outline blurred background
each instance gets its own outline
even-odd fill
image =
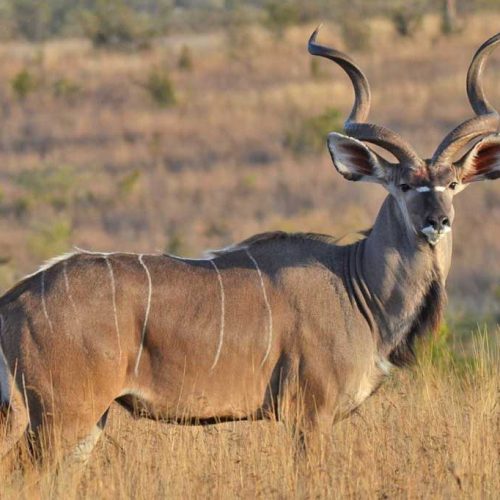
[[[423,156],[430,156],[446,132],[472,114],[465,92],[466,71],[474,51],[487,38],[500,30],[500,3],[496,0],[365,0],[45,0],[0,0],[0,287],[3,291],[46,259],[70,250],[75,246],[106,251],[166,252],[197,257],[206,249],[224,246],[258,232],[273,230],[321,232],[341,236],[370,227],[386,193],[379,186],[345,182],[333,169],[325,145],[325,135],[340,129],[352,105],[352,88],[346,76],[331,62],[311,58],[306,51],[307,39],[318,22],[324,22],[320,41],[350,52],[369,76],[373,91],[372,120],[400,131]],[[499,181],[474,185],[457,198],[454,259],[448,286],[450,300],[448,323],[454,339],[465,339],[472,330],[488,328],[492,333],[500,319],[500,185]],[[486,89],[490,100],[500,109],[500,55],[494,54],[486,71]]]

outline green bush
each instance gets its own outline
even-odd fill
[[[153,102],[163,108],[169,107],[176,104],[176,94],[168,73],[165,69],[152,68],[149,73],[147,81],[142,86],[148,93]]]
[[[422,339],[417,348],[418,357],[425,360],[434,366],[443,367],[449,366],[456,356],[453,352],[450,346],[451,332],[449,325],[445,322],[443,322],[438,331],[432,336]]]
[[[20,100],[24,100],[32,93],[38,88],[38,82],[35,76],[29,70],[25,68],[20,71],[12,78],[11,82],[11,87],[16,97]]]
[[[286,133],[285,140],[285,147],[289,148],[295,155],[311,154],[315,154],[324,150],[327,136],[330,132],[341,132],[343,129],[343,124],[342,113],[335,108],[331,108],[320,115],[304,119],[292,119],[292,124]]]

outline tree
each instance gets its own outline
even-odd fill
[[[441,25],[443,34],[452,34],[460,31],[459,21],[458,21],[456,0],[442,0],[442,23]]]

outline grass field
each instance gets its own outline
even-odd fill
[[[150,50],[136,54],[99,52],[81,40],[49,42],[42,46],[8,42],[0,46],[0,247],[0,289],[5,289],[45,259],[76,246],[95,250],[164,251],[194,256],[265,230],[313,231],[339,235],[370,227],[385,193],[378,187],[348,183],[335,173],[326,152],[303,150],[292,139],[331,107],[347,116],[353,94],[345,76],[328,61],[313,70],[305,46],[313,26],[291,28],[280,43],[259,29],[251,29],[238,39],[223,33],[177,36],[157,41]],[[498,181],[473,186],[457,199],[453,266],[448,282],[452,359],[422,355],[418,368],[398,373],[352,417],[340,423],[305,460],[294,460],[293,442],[281,424],[273,422],[235,423],[209,427],[182,427],[134,420],[117,407],[113,409],[106,435],[85,471],[35,471],[30,468],[0,473],[0,498],[235,498],[497,498],[500,491],[499,345],[500,291],[500,185]],[[401,40],[384,20],[373,21],[373,49],[356,55],[374,87],[371,120],[399,130],[424,155],[430,155],[447,131],[472,114],[466,100],[465,77],[470,58],[482,41],[499,30],[499,15],[473,17],[460,35],[441,38],[436,19],[427,18],[419,38]],[[151,77],[166,68],[175,92],[175,105],[164,105],[151,91]],[[490,102],[500,103],[500,58],[496,55],[488,66],[486,87]],[[324,27],[320,40],[343,47],[337,27]],[[192,69],[180,68],[179,58],[184,46],[190,49]],[[471,334],[487,321],[490,333],[473,339]]]
[[[350,418],[340,423],[304,458],[296,459],[292,439],[282,424],[275,422],[238,422],[205,427],[185,427],[134,419],[118,407],[113,408],[106,434],[85,470],[35,471],[28,464],[26,472],[0,475],[1,499],[37,498],[133,498],[138,499],[161,498],[459,498],[495,499],[500,491],[499,459],[500,429],[498,398],[500,387],[499,352],[488,346],[485,335],[477,335],[473,361],[431,360],[428,352],[422,355],[420,364],[413,370],[398,373]]]

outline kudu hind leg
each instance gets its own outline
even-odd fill
[[[29,420],[27,412],[21,395],[14,389],[9,402],[0,404],[0,462],[12,453],[18,443],[22,442],[22,439],[28,427]]]
[[[85,464],[99,440],[106,424],[109,408],[108,406],[97,420],[92,414],[80,415],[76,421],[74,413],[62,413],[56,421],[48,416],[51,412],[43,412],[42,421],[33,426],[30,437],[30,442],[33,458],[40,465],[44,463],[61,462],[65,464]]]

